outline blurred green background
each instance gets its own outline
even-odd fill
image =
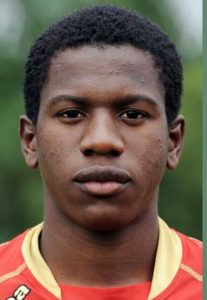
[[[169,225],[187,234],[197,238],[201,238],[202,171],[201,142],[202,132],[201,128],[202,120],[201,84],[202,80],[201,55],[198,39],[200,33],[190,36],[190,31],[182,21],[181,8],[177,8],[175,0],[147,0],[143,1],[133,0],[108,1],[66,0],[57,1],[53,0],[0,0],[0,102],[1,106],[0,113],[0,134],[1,138],[0,147],[0,242],[11,238],[25,229],[34,225],[42,220],[42,195],[40,178],[37,171],[32,171],[26,167],[21,154],[18,133],[18,127],[19,115],[24,112],[22,87],[24,63],[31,43],[42,31],[47,26],[71,11],[91,5],[109,3],[136,10],[153,20],[167,33],[176,44],[179,52],[182,56],[184,67],[184,90],[181,112],[185,115],[187,122],[184,151],[179,166],[176,171],[171,172],[167,171],[162,183],[160,192],[159,211],[160,216],[166,220]],[[192,17],[195,10],[186,5],[186,1],[179,0],[184,6],[185,13]],[[194,27],[193,21],[189,18],[189,23]]]

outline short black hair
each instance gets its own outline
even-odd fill
[[[75,48],[87,45],[131,45],[144,51],[148,51],[152,56],[155,62],[155,65],[159,71],[160,80],[164,87],[165,93],[165,104],[167,120],[169,124],[176,118],[180,108],[180,100],[182,92],[182,66],[181,61],[174,44],[170,40],[167,34],[160,30],[160,28],[145,17],[137,13],[113,6],[107,5],[105,6],[96,6],[80,10],[69,15],[52,25],[36,40],[31,48],[25,68],[24,92],[25,106],[27,116],[35,123],[37,122],[40,100],[41,91],[47,79],[49,66],[52,58],[60,51],[70,48]]]

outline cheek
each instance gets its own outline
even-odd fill
[[[60,180],[67,176],[73,161],[75,156],[77,152],[77,142],[76,138],[68,135],[68,133],[64,134],[60,134],[57,130],[47,130],[47,132],[42,131],[37,140],[38,144],[38,158],[39,162],[40,170],[43,176],[43,178],[47,178],[52,177],[57,178],[54,175],[60,174],[61,171],[61,176]]]
[[[138,176],[144,185],[147,181],[151,185],[155,186],[160,182],[164,173],[166,167],[167,157],[167,137],[160,138],[159,134],[148,137],[146,137],[139,142],[138,139],[133,148],[132,157],[133,155],[133,161],[136,161],[136,165],[137,167],[135,171],[137,176]]]
[[[154,138],[149,140],[144,148],[144,152],[146,160],[144,161],[146,165],[147,166],[148,166],[152,165],[153,169],[155,167],[161,168],[161,167],[166,165],[167,153],[167,143],[160,138],[158,137],[154,137]]]

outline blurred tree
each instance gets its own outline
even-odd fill
[[[7,5],[8,20],[10,20],[6,34],[0,34],[0,93],[1,103],[0,118],[1,122],[0,131],[1,138],[0,157],[1,172],[0,177],[0,241],[10,238],[28,227],[40,222],[42,218],[42,196],[40,178],[37,171],[31,171],[24,164],[20,149],[18,135],[18,116],[23,113],[22,88],[24,62],[32,42],[48,25],[74,10],[96,4],[112,4],[136,10],[145,15],[155,22],[177,42],[180,38],[180,33],[177,29],[175,16],[168,8],[165,0],[151,0],[139,1],[135,0],[101,1],[78,0],[74,1],[62,0],[61,2],[48,0],[43,1],[39,0],[1,0],[0,5]],[[188,120],[187,124],[185,148],[181,163],[177,171],[167,173],[162,184],[160,196],[160,215],[168,221],[170,225],[196,237],[201,237],[201,60],[198,56],[192,61],[184,61],[185,75],[183,105],[182,111],[186,116]]]

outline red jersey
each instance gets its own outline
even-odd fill
[[[201,242],[190,238],[171,229],[159,218],[159,239],[152,282],[142,283],[135,285],[105,288],[99,287],[84,287],[78,286],[58,285],[42,256],[39,250],[38,238],[42,229],[42,223],[18,236],[11,241],[0,246],[0,300],[67,300],[138,300],[165,300],[197,300],[202,299],[202,257]]]

